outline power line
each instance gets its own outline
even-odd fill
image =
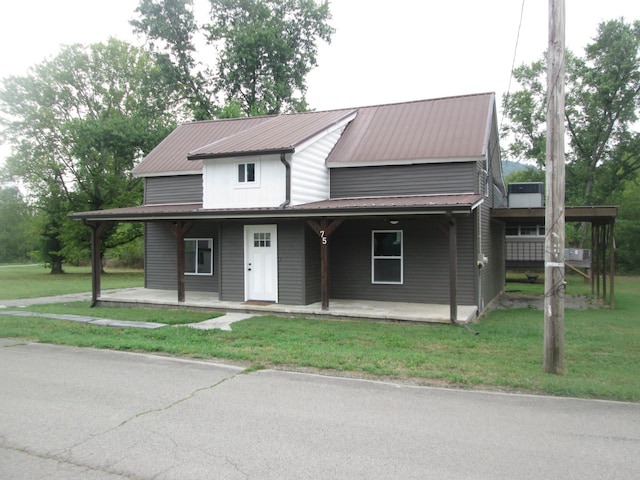
[[[520,16],[515,45],[510,73],[509,81],[504,104],[508,101],[510,93],[511,84],[513,77],[513,73],[515,66],[519,41],[523,19],[524,13],[525,1],[527,0],[522,0]],[[500,122],[499,131],[501,131],[505,113],[503,109],[502,116]]]

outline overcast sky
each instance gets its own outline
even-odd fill
[[[336,29],[332,43],[320,46],[319,65],[308,77],[307,99],[310,107],[319,110],[342,108],[483,92],[495,92],[500,98],[508,88],[523,0],[331,0],[332,24]],[[58,53],[62,44],[101,42],[112,36],[139,44],[128,23],[133,16],[139,0],[4,0],[0,6],[0,77],[25,74],[28,68]],[[640,0],[566,0],[566,42],[569,49],[582,55],[584,46],[596,35],[598,22],[621,17],[629,21],[640,19]],[[539,58],[547,46],[548,0],[524,0],[524,13],[516,56],[516,66]],[[200,22],[206,19],[208,1],[196,0]],[[0,159],[6,155],[6,149],[0,149]]]

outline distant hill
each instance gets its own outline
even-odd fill
[[[521,170],[524,170],[530,167],[538,168],[533,165],[525,164],[519,162],[509,161],[502,161],[502,166],[503,176],[506,178],[510,173]]]

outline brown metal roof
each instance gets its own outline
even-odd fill
[[[202,171],[202,161],[188,161],[187,156],[190,151],[202,146],[230,136],[264,122],[268,121],[275,117],[251,117],[246,118],[204,121],[184,124],[179,126],[151,151],[133,171],[135,176],[150,176],[155,175],[199,173]]]
[[[308,210],[337,209],[341,210],[348,209],[402,208],[431,208],[450,209],[455,207],[459,207],[473,209],[484,199],[482,194],[470,194],[447,194],[371,197],[360,197],[333,199],[304,204],[293,207],[291,209]]]
[[[281,115],[272,117],[266,121],[210,144],[194,150],[189,153],[189,160],[260,154],[267,152],[294,152],[295,148],[324,130],[338,123],[347,119],[356,112],[352,109],[340,110]]]
[[[356,119],[351,122],[327,160],[327,166],[332,167],[362,165],[370,165],[435,160],[477,158],[484,156],[491,123],[495,99],[492,93],[426,100],[413,102],[360,108]]]
[[[495,102],[494,93],[481,94],[348,109],[189,123],[179,127],[166,138],[135,168],[133,173],[138,176],[198,173],[203,168],[200,159],[237,156],[279,152],[293,152],[296,147],[328,128],[355,115],[327,159],[327,167],[413,163],[434,160],[458,160],[479,158],[484,156]]]
[[[306,218],[322,216],[340,217],[345,216],[372,216],[384,214],[402,215],[425,214],[440,214],[444,211],[452,211],[456,213],[469,213],[483,201],[483,194],[449,194],[447,195],[418,195],[387,197],[364,197],[327,200],[283,208],[277,207],[229,209],[203,209],[202,203],[153,205],[83,212],[78,212],[71,215],[72,219],[91,221],[141,221],[186,219],[190,220],[201,219],[276,218]]]

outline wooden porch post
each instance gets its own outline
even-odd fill
[[[307,224],[317,233],[320,238],[321,268],[321,301],[323,310],[327,310],[329,306],[330,276],[329,265],[329,237],[338,227],[342,223],[343,219],[337,219],[330,222],[326,219],[322,219],[319,223],[313,220],[308,220]]]
[[[610,307],[611,309],[615,308],[614,287],[615,265],[615,247],[614,224],[613,220],[610,225],[609,253],[610,257]]]
[[[595,225],[592,220],[591,225],[591,294],[594,295],[595,291],[595,281],[596,271],[595,267],[596,249],[596,240],[595,242],[596,234],[596,229]]]
[[[595,258],[593,259],[595,284],[595,290],[596,300],[600,300],[600,260],[601,250],[600,241],[601,237],[600,232],[600,225],[594,225],[595,233],[595,243],[593,246],[593,253],[595,254]]]
[[[607,225],[603,224],[601,228],[601,232],[602,238],[601,242],[602,248],[601,258],[602,266],[602,299],[604,305],[607,301],[607,259],[606,255],[607,243]]]
[[[101,273],[102,267],[100,249],[100,240],[102,235],[108,224],[108,222],[98,222],[92,223],[84,222],[92,229],[91,242],[91,262],[92,284],[92,295],[91,308],[95,307],[97,300],[101,293]]]
[[[173,222],[168,225],[176,240],[177,244],[177,280],[178,302],[185,302],[185,281],[184,238],[192,226],[192,222],[185,222],[181,221],[179,222]]]
[[[455,220],[449,212],[448,216],[449,244],[450,268],[450,320],[452,324],[457,324],[457,241],[457,225]]]

